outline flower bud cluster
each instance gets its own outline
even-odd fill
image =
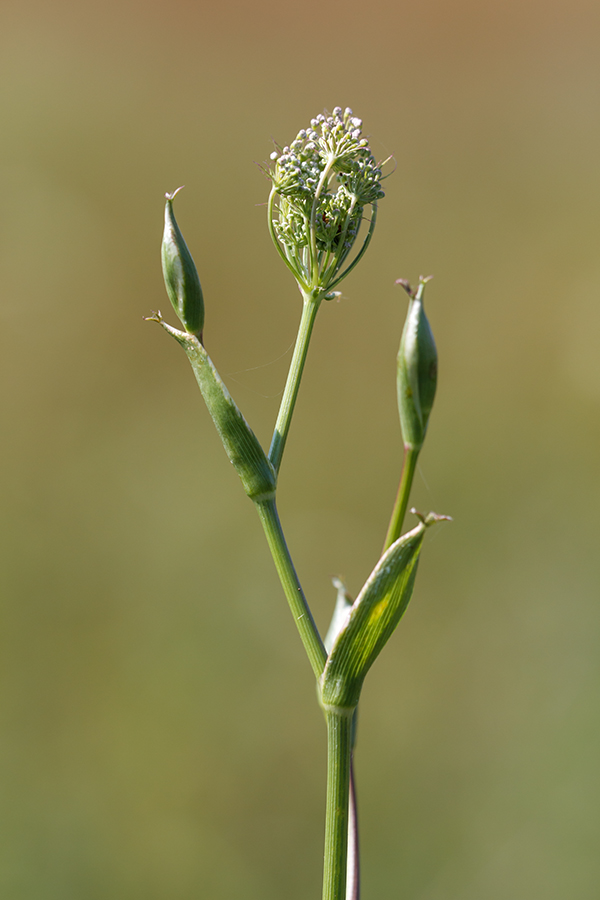
[[[275,239],[281,244],[290,267],[302,282],[325,287],[333,281],[351,250],[358,234],[365,206],[376,202],[385,195],[381,188],[382,171],[371,152],[368,140],[362,136],[362,120],[354,116],[352,109],[336,107],[331,115],[320,115],[312,119],[309,127],[299,131],[294,142],[271,153],[272,167],[269,172],[273,187],[273,194],[278,195],[278,218],[271,223]]]

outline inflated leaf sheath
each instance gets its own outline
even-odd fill
[[[427,525],[422,522],[417,527],[400,538],[386,551],[371,574],[353,605],[345,625],[338,634],[330,653],[321,680],[321,698],[324,705],[351,709],[357,705],[365,675],[396,627],[411,598],[420,550]]]
[[[228,457],[238,474],[248,496],[254,500],[262,500],[273,496],[276,483],[276,475],[257,438],[229,393],[207,352],[196,337],[173,328],[160,319],[162,325],[181,345],[186,352],[207,407],[216,427]]]

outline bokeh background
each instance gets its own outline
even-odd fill
[[[334,599],[330,578],[341,574],[356,593],[377,559],[396,487],[401,447],[395,400],[395,356],[407,302],[395,279],[435,273],[426,302],[441,354],[439,391],[415,489],[415,505],[455,516],[428,535],[413,604],[364,688],[357,759],[363,843],[365,900],[596,900],[600,878],[599,563],[600,268],[598,215],[600,196],[600,9],[594,0],[443,0],[222,3],[4,0],[0,14],[0,151],[2,680],[0,893],[9,900],[302,900],[320,896],[326,740],[311,676],[254,514],[216,437],[183,353],[159,328],[141,319],[158,306],[172,319],[159,272],[163,193],[185,183],[176,211],[199,268],[207,307],[206,346],[261,440],[268,443],[299,317],[299,294],[271,246],[264,221],[268,184],[258,165],[325,107],[349,105],[362,117],[377,157],[395,156],[373,243],[361,266],[343,285],[343,299],[322,307],[280,480],[280,509],[294,557],[320,627],[325,630]]]

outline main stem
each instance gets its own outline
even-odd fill
[[[358,834],[356,814],[356,801],[352,776],[352,710],[326,711],[328,742],[328,770],[323,900],[358,900],[359,891]],[[316,677],[320,679],[327,657],[327,653],[319,634],[293,565],[273,498],[256,505],[281,582],[303,643]],[[278,474],[289,431],[314,324],[322,297],[303,290],[303,311],[294,350],[269,452],[269,460]],[[351,869],[348,884],[350,896],[345,896],[349,865]]]
[[[288,549],[279,518],[274,498],[255,503],[279,577],[311,665],[317,679],[321,676],[327,658],[327,654],[301,586]]]
[[[325,713],[327,728],[328,750],[326,819],[323,889],[323,900],[345,900],[346,893],[348,836],[352,732],[352,710],[337,710],[327,709]]]
[[[385,540],[382,553],[384,552],[400,537],[402,526],[408,503],[418,456],[420,449],[414,449],[408,446],[405,446],[404,458],[397,495]]]
[[[291,363],[275,427],[269,452],[269,459],[276,471],[278,472],[286,442],[295,405],[314,323],[322,297],[315,298],[312,294],[303,292],[303,308],[301,320]]]

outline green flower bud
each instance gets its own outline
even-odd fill
[[[177,315],[188,333],[193,334],[201,340],[204,323],[204,305],[202,292],[195,264],[176,221],[173,210],[173,199],[181,188],[179,188],[171,194],[166,193],[165,222],[161,253],[163,274],[168,296]]]
[[[413,293],[408,283],[402,279],[397,280],[406,289],[410,297],[410,303],[403,331],[397,359],[397,383],[398,405],[402,431],[405,447],[414,450],[419,450],[423,444],[435,395],[437,380],[437,352],[431,328],[423,307],[423,297],[425,285],[430,278],[421,278],[417,291]]]

